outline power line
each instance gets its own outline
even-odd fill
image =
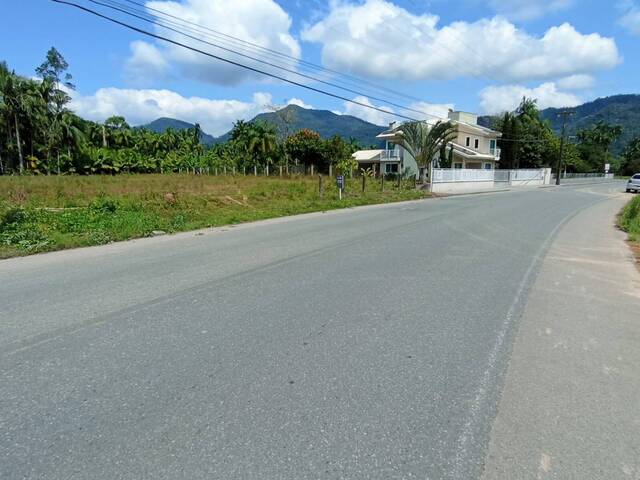
[[[414,118],[377,107],[330,92],[301,83],[276,74],[272,73],[232,60],[207,52],[160,35],[155,34],[135,26],[126,23],[81,5],[71,2],[63,0],[50,0],[56,3],[63,4],[74,7],[108,21],[144,35],[164,41],[207,56],[217,60],[263,75],[318,93],[347,102],[386,114],[391,115],[411,121],[421,121]]]
[[[380,91],[385,91],[397,96],[416,101],[423,101],[422,99],[382,86],[370,81],[350,74],[325,67],[284,53],[225,33],[162,11],[141,3],[134,0],[123,0],[126,2],[156,13],[156,17],[159,15],[179,21],[213,33],[215,35],[224,37],[233,41],[238,42],[271,54],[294,61],[296,64],[300,64],[315,70],[325,71],[335,75],[351,79],[359,83],[366,84]]]
[[[432,114],[413,108],[404,106],[380,97],[370,95],[320,79],[316,77],[299,72],[261,59],[253,56],[244,54],[232,49],[215,44],[188,34],[181,31],[136,14],[128,12],[116,6],[96,0],[88,0],[92,3],[103,6],[166,29],[197,41],[214,47],[222,50],[280,70],[311,80],[357,95],[363,95],[377,101],[382,102],[400,109],[435,118],[440,118]],[[112,4],[117,4],[117,2],[109,2]]]

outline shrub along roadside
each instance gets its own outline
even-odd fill
[[[0,258],[78,247],[95,245],[148,236],[158,230],[169,233],[258,220],[302,213],[423,198],[425,194],[412,188],[412,181],[399,188],[392,182],[386,182],[384,193],[378,180],[368,179],[366,192],[362,192],[360,179],[348,180],[346,197],[339,201],[337,190],[333,181],[324,176],[324,195],[318,196],[318,177],[275,178],[235,176],[151,175],[32,177],[0,177]]]
[[[636,195],[623,209],[619,217],[618,223],[621,229],[629,234],[629,240],[633,242],[640,242],[640,196]]]
[[[618,226],[624,231],[628,233],[630,246],[636,257],[638,267],[640,268],[640,196],[636,195],[622,210],[618,218]]]

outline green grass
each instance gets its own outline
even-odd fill
[[[629,234],[629,239],[634,242],[640,242],[640,196],[636,195],[625,207],[620,214],[618,222],[620,228]]]
[[[385,191],[381,192],[380,180],[368,179],[366,192],[361,192],[361,179],[347,180],[346,196],[341,201],[334,183],[324,176],[325,191],[321,199],[318,193],[318,177],[269,178],[246,176],[144,175],[121,175],[117,176],[52,176],[0,177],[0,258],[4,258],[69,248],[96,245],[152,235],[153,230],[161,230],[169,233],[252,221],[295,214],[372,204],[423,198],[426,193],[414,190],[408,183],[398,189],[393,182],[385,182]]]

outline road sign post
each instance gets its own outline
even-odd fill
[[[342,199],[342,195],[344,188],[344,175],[340,175],[336,177],[336,182],[339,192],[339,197],[340,201]]]

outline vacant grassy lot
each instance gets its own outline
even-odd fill
[[[346,197],[340,200],[334,182],[324,177],[325,190],[321,199],[318,193],[318,177],[272,178],[235,176],[150,175],[31,177],[0,177],[0,258],[75,247],[104,244],[109,242],[147,236],[158,230],[168,233],[330,209],[422,198],[426,194],[415,190],[408,183],[399,189],[393,182],[385,182],[385,191],[381,192],[380,180],[368,179],[366,192],[362,193],[361,179],[347,180]]]

